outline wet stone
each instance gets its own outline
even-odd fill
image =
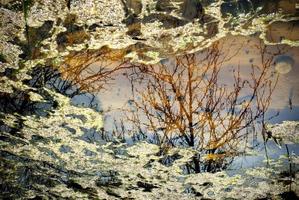
[[[95,23],[93,24],[88,27],[89,32],[90,31],[96,31],[97,28],[100,28],[104,26],[100,23]]]
[[[50,37],[51,37],[51,29],[53,28],[54,22],[49,20],[49,21],[44,22],[44,24],[40,27],[37,28],[33,27],[27,27],[27,28],[24,34],[28,42],[24,43],[26,44],[21,45],[23,52],[23,57],[29,59],[36,58],[42,55],[42,54],[40,51],[40,49],[42,45],[41,41],[42,41]]]
[[[141,31],[141,21],[135,13],[131,14],[128,14],[128,15],[124,21],[123,19],[123,24],[124,22],[127,26],[128,27],[128,31],[125,33],[128,35],[132,36],[132,37],[141,35],[142,34]]]
[[[201,3],[204,7],[209,6],[213,3],[217,2],[217,0],[201,0]]]
[[[70,99],[58,94],[54,86],[48,89],[52,91],[47,96],[36,89],[34,93],[39,94],[47,104],[36,104],[37,99],[21,102],[29,97],[22,87],[51,87],[44,84],[44,80],[39,82],[40,77],[44,77],[44,65],[51,67],[53,62],[58,67],[72,57],[72,62],[65,64],[71,68],[81,61],[88,64],[89,58],[97,59],[102,50],[118,49],[125,52],[131,51],[134,62],[147,61],[155,61],[179,54],[185,54],[187,50],[198,50],[208,47],[204,44],[196,44],[202,39],[211,44],[221,37],[227,36],[227,29],[221,26],[227,23],[242,27],[229,30],[236,35],[238,31],[242,35],[257,32],[265,33],[265,27],[273,29],[286,23],[274,22],[277,18],[287,20],[289,16],[282,16],[279,12],[268,15],[263,12],[275,10],[292,4],[281,1],[239,0],[121,0],[127,4],[131,14],[124,14],[119,0],[104,1],[100,0],[75,0],[71,2],[33,0],[34,5],[31,9],[28,29],[33,52],[35,60],[29,60],[25,46],[19,46],[26,42],[21,1],[18,0],[18,12],[13,12],[13,0],[1,1],[0,18],[5,15],[9,20],[0,23],[4,37],[0,38],[0,62],[12,63],[18,57],[22,68],[16,70],[0,69],[1,75],[7,78],[0,81],[5,93],[11,93],[11,96],[0,94],[1,109],[0,118],[15,115],[13,119],[2,124],[0,120],[0,129],[5,134],[1,135],[0,168],[0,199],[128,199],[132,198],[137,199],[163,199],[170,197],[169,199],[203,199],[203,194],[208,193],[214,199],[226,199],[222,197],[234,196],[228,199],[241,198],[244,190],[251,194],[253,199],[260,197],[267,199],[278,197],[282,199],[298,199],[298,194],[288,191],[287,185],[296,186],[298,175],[287,174],[281,177],[264,177],[264,171],[258,170],[264,179],[255,175],[228,177],[224,170],[222,176],[212,173],[186,174],[182,171],[182,162],[190,161],[192,157],[182,149],[170,155],[157,154],[159,146],[151,147],[145,143],[133,150],[114,139],[112,146],[102,145],[105,131],[96,120],[106,113],[94,113],[78,104],[70,104]],[[222,11],[237,17],[232,20],[220,18],[219,5],[211,3],[222,3]],[[25,105],[11,111],[6,106],[11,101]],[[43,70],[30,72],[36,62],[43,63],[35,67]],[[257,13],[251,12],[261,6],[263,11]],[[30,83],[22,79],[29,76],[33,77]],[[201,111],[205,114],[211,114],[211,108]],[[295,37],[284,36],[283,40],[288,39],[295,41]],[[280,42],[282,35],[277,35],[275,42]],[[186,165],[191,173],[194,165]],[[26,94],[19,98],[15,92]],[[178,100],[183,103],[184,98],[179,95]],[[251,20],[243,23],[244,16]],[[293,178],[294,182],[287,182],[289,177]],[[18,56],[24,49],[24,56]],[[298,133],[298,125],[293,129]],[[11,82],[7,87],[5,80]],[[23,121],[15,117],[22,116]],[[100,169],[108,170],[96,173]],[[20,19],[17,26],[13,24]],[[295,20],[291,25],[297,26]],[[167,130],[162,126],[161,132]],[[269,190],[263,192],[264,186]],[[234,11],[229,10],[231,4]],[[290,132],[283,130],[281,134]],[[78,152],[77,156],[70,152]],[[123,194],[131,195],[123,198]],[[143,6],[150,7],[147,11]],[[257,26],[252,22],[258,22]],[[228,186],[232,182],[233,187]],[[6,102],[1,100],[7,98]],[[199,24],[197,19],[201,19]]]
[[[40,151],[54,159],[59,159],[59,157],[54,151],[49,148],[45,147],[38,147],[39,151]]]

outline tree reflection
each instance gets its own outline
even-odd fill
[[[186,170],[197,172],[207,171],[212,172],[224,168],[227,164],[226,157],[232,156],[239,152],[242,143],[249,133],[246,129],[259,120],[263,120],[270,103],[271,96],[276,85],[278,76],[272,71],[271,66],[275,54],[261,44],[255,47],[260,53],[261,59],[260,64],[251,64],[251,73],[247,78],[240,75],[240,65],[233,68],[230,84],[221,83],[219,76],[224,67],[224,63],[237,54],[238,50],[230,54],[220,43],[216,43],[201,55],[191,54],[177,57],[173,64],[143,65],[137,65],[140,71],[129,75],[139,77],[145,86],[136,90],[136,95],[132,102],[134,109],[126,118],[153,142],[161,145],[161,154],[166,153],[169,148],[179,146],[188,146],[197,150],[198,154],[194,156],[192,164],[188,165]]]
[[[203,52],[176,57],[169,63],[162,62],[154,65],[133,64],[121,59],[123,52],[104,50],[100,52],[87,52],[79,54],[70,55],[60,70],[65,78],[73,85],[77,85],[78,91],[97,92],[105,88],[115,77],[115,73],[122,72],[131,82],[133,98],[129,100],[130,107],[123,110],[125,117],[114,121],[115,127],[111,134],[102,129],[102,137],[109,141],[110,135],[123,139],[129,136],[135,141],[145,139],[161,146],[161,156],[166,155],[170,147],[192,147],[197,153],[193,158],[192,162],[185,166],[188,173],[205,171],[212,172],[226,168],[234,156],[246,149],[246,142],[249,135],[256,127],[256,122],[265,122],[265,113],[269,107],[272,94],[276,85],[278,78],[271,67],[275,56],[280,55],[282,51],[279,47],[276,51],[262,44],[255,45],[254,49],[259,53],[260,58],[258,63],[250,62],[250,72],[248,76],[243,76],[240,64],[235,66],[229,72],[226,65],[233,58],[237,56],[242,47],[229,51],[223,43],[217,42]],[[223,72],[229,81],[222,80]]]
[[[100,91],[106,87],[114,78],[114,74],[119,71],[129,69],[133,67],[126,61],[122,59],[124,51],[114,51],[107,49],[109,48],[104,48],[100,51],[91,51],[89,50],[85,52],[75,53],[72,54],[67,57],[63,65],[59,67],[59,69],[65,79],[72,83],[72,85],[76,85],[80,91],[93,92],[95,93]]]

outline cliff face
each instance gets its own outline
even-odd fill
[[[212,174],[206,173],[189,175],[183,174],[182,165],[191,159],[194,154],[192,149],[172,149],[167,157],[158,155],[159,147],[143,142],[129,146],[118,141],[104,142],[101,135],[102,121],[101,113],[95,109],[79,107],[71,104],[68,89],[74,87],[60,78],[56,69],[67,63],[71,66],[72,62],[87,62],[105,52],[111,53],[111,59],[127,59],[132,62],[145,63],[155,63],[167,57],[201,50],[228,34],[252,35],[257,34],[268,44],[285,44],[298,46],[298,36],[285,34],[286,32],[275,32],[275,27],[282,25],[298,29],[298,11],[293,1],[253,1],[173,0],[169,1],[159,0],[111,0],[107,1],[93,0],[5,0],[0,3],[0,130],[0,178],[1,198],[14,199],[190,199],[190,196],[197,198],[228,199],[278,198],[284,195],[296,195],[288,192],[288,187],[285,183],[290,180],[281,179],[280,171],[263,168],[249,170],[243,175],[229,176],[224,172]],[[298,125],[290,123],[289,128],[298,132]],[[298,186],[298,174],[294,174],[294,187]],[[57,86],[61,83],[68,88],[62,92]],[[165,165],[162,160],[170,158],[171,164]],[[277,168],[280,163],[273,165]]]

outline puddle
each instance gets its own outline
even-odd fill
[[[283,45],[265,46],[263,42],[256,37],[228,36],[220,40],[215,47],[189,55],[165,59],[154,65],[146,66],[124,62],[102,61],[91,64],[82,74],[82,79],[88,80],[86,85],[93,88],[93,81],[97,84],[96,78],[90,82],[88,77],[94,77],[95,72],[102,73],[99,69],[113,71],[106,82],[102,84],[104,90],[98,93],[92,93],[98,101],[97,109],[103,111],[104,121],[104,128],[108,135],[120,137],[130,144],[139,139],[147,137],[148,141],[159,144],[164,137],[165,129],[171,129],[166,133],[174,137],[181,132],[175,127],[165,126],[165,122],[155,118],[149,120],[149,115],[159,114],[166,115],[167,111],[157,109],[149,107],[156,103],[163,107],[169,105],[161,100],[168,97],[170,109],[169,113],[178,116],[180,100],[175,99],[177,97],[167,79],[167,75],[173,74],[173,83],[180,85],[178,89],[184,89],[188,80],[187,65],[193,65],[198,69],[191,71],[198,74],[194,81],[198,83],[193,89],[192,100],[209,106],[213,105],[219,109],[214,110],[222,117],[215,117],[211,121],[217,124],[217,120],[224,120],[232,111],[224,107],[230,104],[225,104],[234,92],[238,91],[235,108],[238,115],[243,111],[242,107],[251,99],[250,112],[257,121],[256,132],[257,136],[248,135],[249,140],[255,139],[259,145],[255,147],[257,155],[235,157],[231,169],[257,167],[266,165],[264,144],[261,135],[261,125],[263,113],[258,113],[258,109],[264,109],[265,123],[279,123],[290,120],[299,120],[299,81],[297,77],[299,73],[299,48]],[[269,159],[276,159],[285,154],[285,148],[280,149],[270,141],[267,145]],[[263,68],[267,68],[259,86],[259,90],[253,98],[253,87],[249,84],[254,84]],[[203,105],[198,106],[197,110],[193,110],[193,117],[200,120],[193,123],[199,123],[206,118],[200,118],[206,111]],[[204,90],[212,73],[210,69],[214,67],[218,70],[213,81],[214,86],[209,88],[209,92]],[[76,105],[84,104],[88,105],[90,98],[86,100],[82,97],[72,99]],[[299,145],[295,144],[290,147],[291,151],[298,156],[299,150]],[[209,149],[207,140],[203,138],[204,145],[195,146],[195,149],[200,148]],[[188,104],[189,98],[186,90],[181,101]],[[239,85],[240,91],[236,89],[236,81],[238,77],[244,85]],[[210,102],[218,99],[224,106],[223,108]],[[176,145],[190,145],[185,141],[178,139]],[[213,98],[206,98],[211,90],[215,90]],[[223,94],[223,98],[219,96],[221,90],[225,90],[227,94]],[[252,127],[242,130],[239,134],[249,131]],[[159,73],[166,77],[153,77]],[[203,131],[215,130],[210,128],[199,130]],[[226,128],[224,124],[224,129],[216,129],[221,132]],[[217,67],[213,66],[213,62],[217,63]],[[138,120],[139,125],[132,120]],[[150,125],[150,120],[156,124]],[[154,83],[159,80],[159,84]]]
[[[18,1],[6,0],[0,2],[0,31],[3,36],[0,40],[0,150],[1,198],[6,199],[159,199],[297,199],[299,194],[299,84],[298,1],[194,0],[121,0],[102,1],[98,0],[78,1]]]

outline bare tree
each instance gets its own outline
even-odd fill
[[[80,54],[74,53],[66,59],[64,65],[59,68],[65,79],[69,81],[70,86],[77,85],[78,91],[99,92],[113,79],[113,74],[120,71],[125,72],[132,84],[132,91],[135,95],[131,101],[133,109],[125,110],[126,120],[135,127],[128,129],[124,119],[120,120],[120,126],[116,126],[112,135],[125,140],[126,135],[132,134],[134,141],[146,138],[150,141],[161,146],[161,153],[165,153],[170,146],[188,146],[197,150],[198,154],[193,158],[192,170],[196,172],[205,171],[213,171],[220,166],[225,167],[224,157],[234,155],[239,151],[240,144],[249,134],[246,130],[249,126],[253,127],[258,120],[264,121],[264,116],[269,106],[272,93],[276,85],[278,76],[275,75],[271,69],[271,65],[275,56],[281,53],[280,49],[274,53],[261,43],[255,46],[261,57],[259,64],[251,64],[251,74],[247,77],[241,76],[240,65],[235,66],[231,74],[232,83],[226,84],[218,80],[224,64],[238,54],[240,47],[233,52],[229,51],[219,42],[214,44],[201,54],[192,54],[176,57],[173,64],[139,65],[123,61],[121,52],[114,52],[104,49],[98,52],[88,51]],[[140,83],[140,87],[133,86]],[[222,162],[213,162],[220,159]],[[207,161],[203,161],[204,155]],[[96,67],[91,66],[96,63]]]
[[[84,91],[88,92],[93,93],[99,92],[107,86],[110,81],[114,79],[113,76],[116,72],[123,70],[132,68],[133,66],[123,59],[123,51],[114,51],[104,48],[100,51],[96,51],[86,50],[85,52],[75,53],[68,56],[65,60],[63,65],[59,66],[59,70],[62,74],[65,80],[68,80],[72,85],[76,85],[80,91]]]
[[[206,52],[201,55],[192,54],[181,56],[176,58],[174,64],[166,65],[167,64],[148,65],[150,66],[138,65],[140,70],[137,76],[141,77],[145,87],[141,89],[136,89],[136,97],[132,100],[134,107],[134,112],[127,116],[128,120],[147,133],[148,137],[161,146],[162,151],[166,149],[170,146],[191,146],[199,152],[194,158],[192,167],[195,172],[206,171],[213,171],[215,164],[212,160],[237,153],[238,147],[243,139],[247,137],[248,132],[244,130],[258,120],[264,118],[265,113],[269,106],[272,94],[277,82],[277,77],[270,68],[273,61],[274,54],[268,51],[267,47],[261,44],[256,46],[256,49],[260,51],[261,61],[259,65],[251,64],[251,72],[249,77],[242,77],[240,74],[240,66],[236,66],[232,73],[232,82],[229,86],[223,83],[219,79],[219,74],[225,63],[238,53],[238,49],[234,53],[230,53],[218,42],[211,46]],[[204,155],[208,158],[208,163],[199,163],[203,160],[199,157]]]

